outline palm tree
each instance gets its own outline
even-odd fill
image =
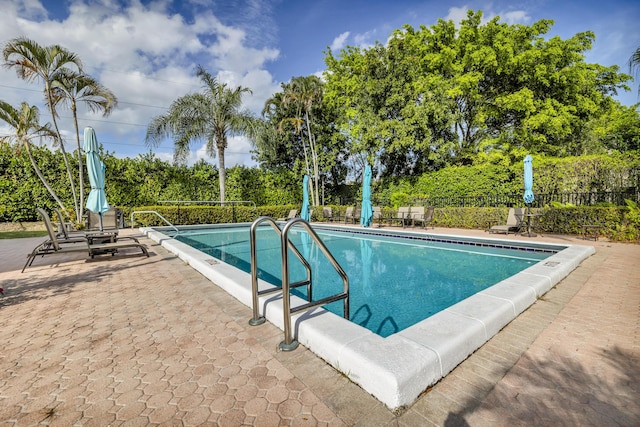
[[[79,210],[77,213],[79,223],[83,215],[84,201],[84,172],[77,114],[77,106],[78,102],[84,102],[92,112],[102,112],[104,117],[108,116],[117,105],[117,98],[114,93],[90,76],[67,69],[63,68],[54,76],[54,80],[51,82],[52,94],[52,98],[54,105],[61,104],[67,107],[72,111],[77,143],[77,153],[79,173]]]
[[[632,55],[629,60],[629,68],[632,74],[636,74],[636,75],[640,74],[640,47],[635,50],[635,51]],[[638,90],[640,95],[640,85]]]
[[[18,110],[8,103],[0,100],[0,119],[8,124],[14,131],[13,135],[0,137],[0,141],[17,144],[19,148],[25,148],[35,172],[50,194],[59,206],[64,209],[63,204],[47,180],[38,166],[33,156],[31,149],[31,140],[35,138],[50,138],[55,140],[56,134],[51,128],[49,124],[40,125],[39,120],[39,109],[35,106],[30,106],[27,102],[23,102]]]
[[[62,69],[69,65],[74,67],[81,71],[82,65],[80,58],[75,54],[60,45],[55,45],[43,47],[36,42],[25,37],[20,37],[11,40],[5,44],[3,50],[4,66],[8,68],[15,68],[17,75],[25,81],[42,80],[44,86],[45,98],[51,113],[57,142],[63,155],[74,202],[76,214],[78,215],[80,210],[74,182],[67,154],[60,133],[56,119],[55,105],[53,98],[52,83],[55,79],[56,74]]]
[[[178,161],[185,161],[188,155],[190,143],[195,140],[206,140],[206,151],[208,156],[215,157],[217,150],[218,158],[220,193],[220,201],[224,203],[225,199],[225,182],[226,178],[224,154],[228,144],[228,137],[237,134],[244,134],[254,139],[257,133],[257,121],[251,113],[240,109],[242,101],[242,96],[244,92],[252,93],[250,89],[239,86],[232,90],[225,84],[221,84],[199,64],[196,70],[196,74],[204,84],[202,93],[187,94],[175,100],[171,105],[167,113],[153,118],[147,129],[145,140],[148,145],[157,146],[164,138],[173,137],[175,149],[174,158]]]
[[[303,141],[303,151],[308,174],[313,176],[312,186],[312,196],[314,205],[319,206],[319,176],[318,153],[315,136],[312,128],[314,120],[313,113],[314,108],[322,102],[323,97],[322,82],[317,76],[294,77],[290,84],[286,86],[282,96],[282,102],[285,107],[290,106],[295,106],[297,113],[295,117],[284,119],[283,122],[287,122],[293,126],[296,133],[300,133],[305,126],[308,142],[308,147]]]

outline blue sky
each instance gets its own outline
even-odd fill
[[[459,21],[466,16],[466,9],[482,10],[487,20],[499,15],[504,22],[529,25],[541,19],[550,19],[556,21],[549,36],[557,35],[565,39],[583,31],[592,30],[596,36],[594,47],[587,55],[586,62],[620,66],[622,72],[628,72],[627,60],[640,43],[640,2],[627,0],[593,1],[531,0],[495,1],[339,0],[296,1],[290,0],[189,0],[131,1],[109,0],[0,0],[0,44],[19,36],[26,36],[43,45],[59,44],[80,55],[87,72],[113,91],[119,99],[119,108],[107,119],[84,110],[79,111],[81,128],[92,125],[105,148],[119,157],[134,157],[149,150],[144,143],[145,128],[153,116],[163,113],[176,98],[200,88],[199,80],[194,76],[195,64],[201,64],[220,80],[233,86],[240,85],[251,88],[254,94],[245,98],[245,106],[259,114],[265,100],[279,90],[281,82],[288,81],[291,77],[321,73],[324,68],[324,51],[329,48],[336,52],[347,45],[364,47],[386,40],[390,33],[404,24],[432,26],[440,18]],[[0,73],[0,98],[16,106],[25,101],[40,106],[42,122],[51,121],[43,104],[40,85],[21,82],[12,70],[1,68]],[[253,165],[250,143],[244,137],[231,139],[226,155],[226,165],[238,164]],[[73,126],[68,112],[61,111],[60,124],[68,149],[74,149]],[[152,151],[160,158],[171,161],[173,150],[172,141],[166,141]],[[638,84],[634,81],[631,92],[621,93],[618,99],[626,106],[638,102]],[[215,164],[217,160],[206,157],[200,143],[193,143],[190,162],[203,158]],[[8,132],[0,123],[0,135]]]

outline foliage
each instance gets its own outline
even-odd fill
[[[128,207],[155,205],[160,201],[190,200],[197,201],[219,201],[218,172],[216,167],[202,160],[190,167],[183,165],[173,165],[159,159],[150,153],[133,158],[117,158],[111,153],[101,151],[101,156],[106,168],[105,173],[107,200],[111,205],[123,208]],[[0,144],[0,221],[37,221],[36,206],[49,210],[58,205],[40,182],[30,162],[27,151],[15,145]],[[229,180],[229,190],[234,200],[249,200],[259,205],[284,205],[301,203],[301,184],[291,171],[267,172],[260,169],[239,166],[227,169]],[[32,150],[34,161],[41,167],[43,176],[51,185],[56,194],[60,194],[60,204],[64,207],[73,205],[71,193],[65,178],[65,168],[60,151],[52,151],[45,147],[33,147]],[[73,168],[78,165],[72,162]]]
[[[14,133],[7,136],[0,137],[0,143],[5,143],[14,144],[18,150],[24,150],[27,154],[33,170],[47,190],[58,204],[62,208],[62,203],[50,183],[42,172],[38,163],[35,159],[32,153],[32,140],[36,138],[40,139],[54,138],[56,135],[48,124],[42,126],[39,122],[39,109],[35,106],[31,106],[24,101],[18,110],[6,102],[0,100],[0,120],[4,121],[13,131]]]
[[[14,239],[19,238],[40,237],[47,236],[48,232],[46,231],[41,231],[35,230],[33,231],[14,231],[0,232],[0,239]]]
[[[336,58],[330,50],[326,52],[326,104],[340,110],[339,128],[349,139],[351,155],[362,155],[375,163],[383,178],[417,177],[428,171],[440,169],[447,165],[468,165],[482,163],[514,164],[526,154],[561,157],[603,153],[609,150],[634,150],[638,147],[640,116],[636,109],[622,106],[611,97],[622,89],[626,90],[630,76],[620,73],[617,66],[608,67],[584,62],[585,51],[590,50],[595,37],[590,31],[579,33],[567,40],[546,36],[554,22],[542,19],[530,26],[504,24],[498,16],[482,25],[482,13],[470,11],[457,28],[453,21],[440,20],[433,26],[416,29],[408,25],[393,32],[386,45],[378,43],[370,48],[345,47]]]
[[[637,203],[631,200],[626,200],[627,208],[624,214],[624,216],[621,222],[616,224],[615,228],[612,232],[612,238],[619,241],[640,242],[640,208]]]
[[[226,84],[222,84],[202,67],[198,65],[196,73],[203,83],[203,90],[199,93],[184,95],[173,102],[167,113],[154,117],[148,126],[145,141],[151,146],[156,146],[161,143],[164,138],[173,137],[175,146],[174,158],[180,162],[185,161],[188,155],[191,142],[198,140],[206,142],[206,151],[209,156],[214,157],[217,150],[220,193],[220,200],[224,202],[226,185],[225,151],[228,145],[228,137],[238,134],[244,134],[255,138],[257,131],[257,121],[249,111],[241,110],[242,100],[242,95],[247,92],[251,93],[250,89],[241,86],[231,89]]]
[[[640,156],[633,152],[628,152],[624,154],[598,155],[559,158],[541,157],[534,157],[534,194],[544,194],[620,191],[629,188],[640,188]],[[390,183],[376,193],[373,198],[380,200],[392,200],[391,204],[397,207],[393,200],[395,194],[406,194],[409,199],[427,200],[438,197],[465,197],[495,195],[509,195],[521,193],[524,187],[522,161],[511,165],[501,164],[483,164],[464,166],[452,166],[414,178],[403,178]]]
[[[33,40],[23,37],[19,37],[4,43],[3,50],[4,67],[14,68],[18,76],[26,81],[41,80],[44,86],[44,92],[47,105],[51,113],[53,126],[58,146],[62,154],[72,195],[72,199],[78,220],[80,217],[80,207],[76,187],[67,153],[57,123],[57,114],[52,84],[61,73],[72,68],[82,72],[82,63],[78,55],[59,45],[41,46]]]
[[[68,69],[64,68],[52,76],[51,87],[51,101],[54,107],[60,105],[69,108],[72,112],[77,148],[76,152],[78,165],[79,188],[78,209],[75,220],[79,222],[83,215],[84,205],[84,178],[83,155],[79,131],[77,111],[78,103],[83,103],[93,112],[102,112],[103,117],[107,117],[117,106],[117,97],[110,90],[88,75]]]
[[[300,181],[304,173],[311,177],[312,199],[313,204],[319,204],[322,185],[327,181],[333,186],[345,179],[346,171],[344,163],[347,159],[345,141],[336,130],[337,111],[323,103],[324,84],[316,75],[307,77],[294,77],[290,82],[281,84],[282,91],[275,94],[266,102],[263,112],[265,127],[257,143],[257,160],[263,168],[272,171],[287,168],[294,171]]]

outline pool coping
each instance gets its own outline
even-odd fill
[[[471,241],[481,244],[509,245],[542,248],[556,247],[564,249],[540,262],[404,330],[385,338],[321,308],[292,315],[292,327],[299,342],[393,410],[412,403],[420,394],[443,377],[576,268],[582,261],[595,253],[593,246],[512,241],[500,239],[466,237],[438,234],[436,240]],[[160,233],[166,227],[140,228],[142,233],[160,244],[244,304],[251,308],[251,279],[249,274]],[[261,311],[271,323],[283,330],[283,317],[281,297],[273,294],[259,298]],[[374,233],[410,236],[415,235],[424,238],[425,234],[402,230],[392,231],[379,230]],[[339,227],[343,231],[364,232],[360,227]],[[304,300],[291,296],[292,306],[303,304]],[[272,287],[267,282],[259,281],[260,288]]]

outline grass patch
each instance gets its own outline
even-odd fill
[[[0,239],[14,239],[18,238],[37,237],[47,236],[47,231],[38,230],[36,231],[12,231],[0,232]]]

